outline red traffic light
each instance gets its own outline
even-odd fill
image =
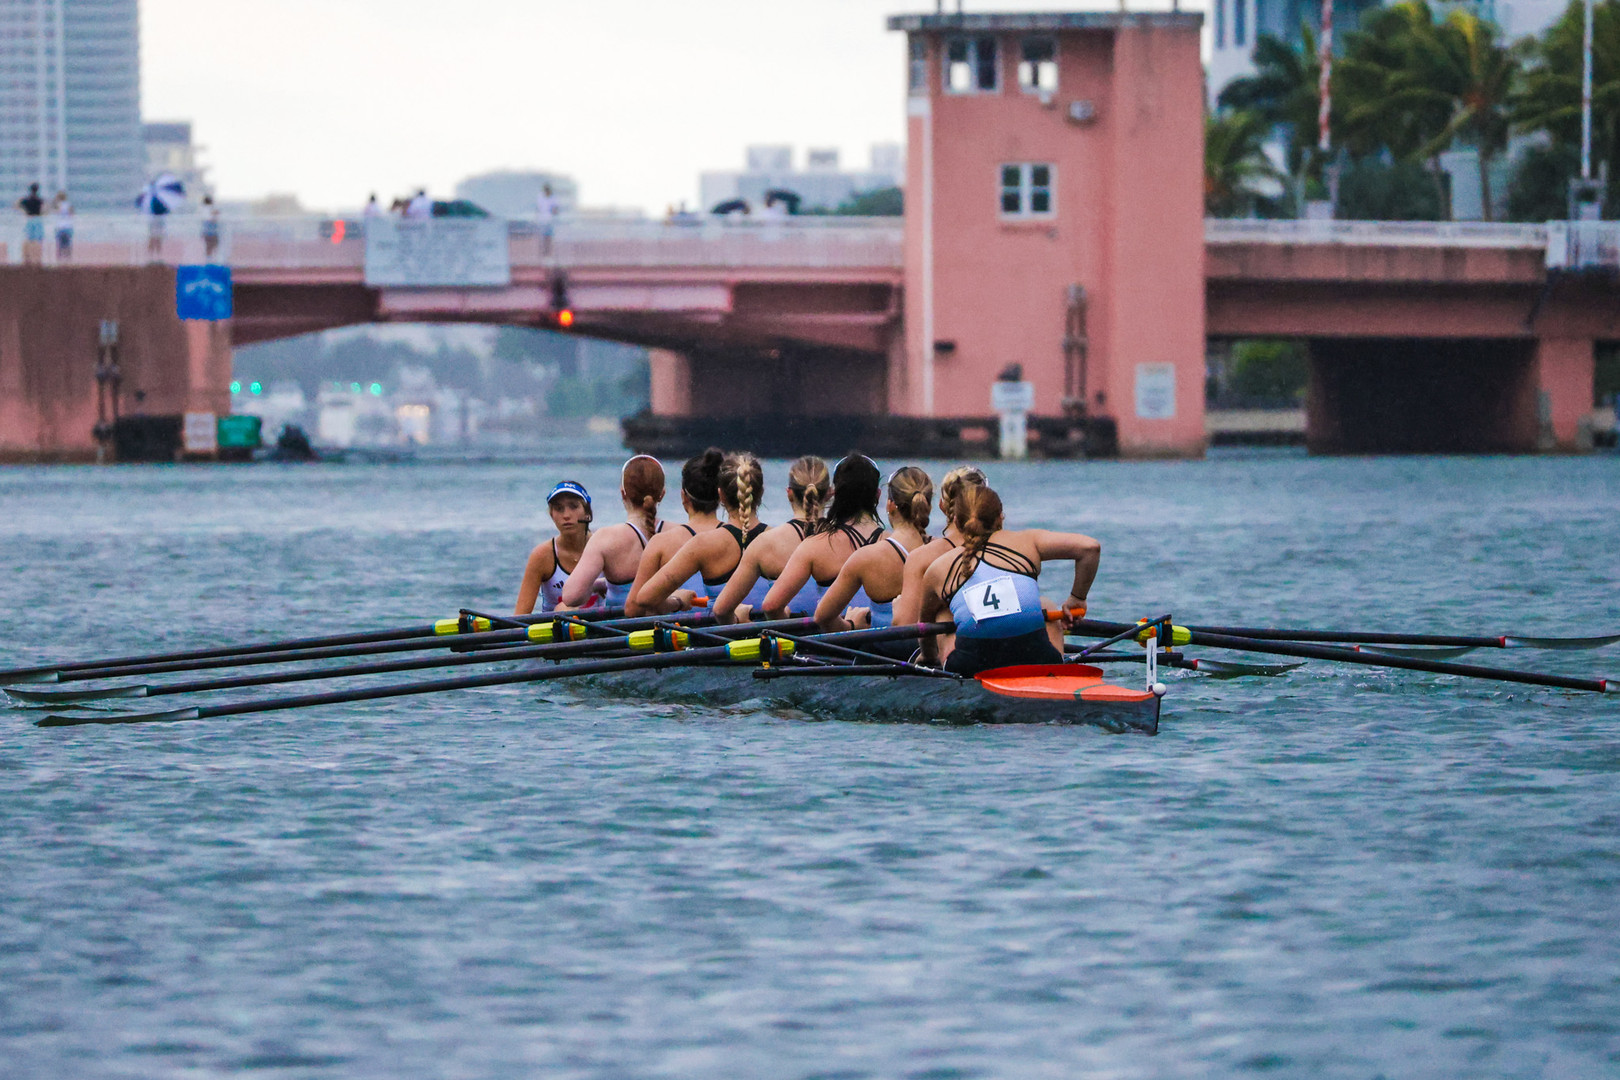
[[[558,326],[565,329],[571,327],[575,320],[575,313],[570,309],[564,308],[557,313],[556,318]]]

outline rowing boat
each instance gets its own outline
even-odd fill
[[[1108,683],[1100,668],[1069,663],[1061,666],[1003,668],[969,679],[927,676],[896,667],[895,673],[785,668],[777,670],[735,665],[709,665],[586,676],[568,685],[589,696],[700,703],[712,707],[757,703],[767,708],[796,710],[818,719],[879,723],[1095,725],[1114,732],[1157,734],[1161,695]]]

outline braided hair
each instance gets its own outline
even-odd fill
[[[725,455],[719,449],[711,447],[702,454],[687,460],[682,471],[682,489],[696,513],[712,513],[719,507],[719,473]]]
[[[621,487],[625,498],[630,507],[643,518],[644,527],[643,534],[650,537],[656,527],[657,509],[666,491],[664,468],[656,459],[648,455],[639,455],[627,461],[622,470]]]
[[[933,486],[931,479],[923,469],[915,466],[907,466],[893,472],[888,483],[888,498],[895,505],[897,515],[916,529],[919,534],[926,535],[928,525],[932,510]]]
[[[975,466],[961,466],[948,472],[941,482],[941,508],[945,513],[947,522],[954,523],[957,508],[967,490],[987,484],[987,478],[983,471]]]
[[[720,495],[727,508],[728,516],[736,523],[755,520],[762,496],[763,474],[761,464],[752,453],[742,452],[726,455],[719,470],[718,481]]]
[[[972,574],[983,560],[989,539],[1003,525],[1004,509],[999,495],[986,484],[967,489],[955,505],[953,523],[963,538],[963,552],[953,564],[947,577],[945,593],[954,593]]]
[[[820,517],[830,486],[830,478],[827,466],[822,458],[808,454],[796,460],[789,469],[789,491],[800,504],[805,521],[813,523]]]

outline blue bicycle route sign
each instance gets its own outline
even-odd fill
[[[181,265],[176,268],[176,302],[178,319],[190,321],[220,321],[230,319],[233,313],[233,297],[231,271],[228,266],[210,264],[206,265]]]

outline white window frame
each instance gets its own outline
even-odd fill
[[[1011,221],[1045,221],[1056,217],[1056,166],[1048,162],[1002,162],[996,168],[996,205],[1001,219]],[[1008,193],[1014,191],[1018,194],[1018,210],[1007,210],[1004,200]],[[1007,185],[1005,172],[1010,169],[1018,169],[1019,182],[1016,188]],[[1047,207],[1044,211],[1032,209],[1038,192],[1045,192]],[[1038,186],[1034,183],[1036,169],[1046,169],[1046,185]]]
[[[1019,38],[1018,79],[1022,93],[1046,95],[1055,94],[1059,87],[1059,48],[1057,38],[1047,35],[1033,35]],[[1036,44],[1046,45],[1050,51],[1049,59],[1041,61],[1031,61],[1028,57],[1028,47]],[[1050,85],[1041,85],[1040,78],[1043,68],[1050,64]]]
[[[995,35],[978,34],[973,35],[958,35],[944,39],[944,46],[942,50],[942,82],[944,93],[951,95],[997,94],[1001,92],[1002,74],[1001,42]],[[993,85],[989,87],[980,86],[979,79],[983,66],[981,46],[989,45],[994,54],[992,66]],[[963,64],[968,69],[970,86],[958,90],[952,83],[952,71],[955,64]],[[958,44],[964,47],[966,58],[962,61],[952,61],[952,54]]]

